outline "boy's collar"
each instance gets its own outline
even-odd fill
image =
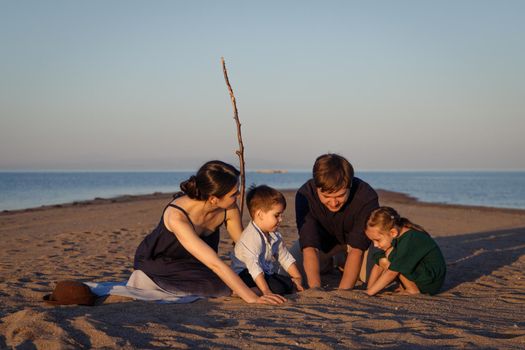
[[[251,221],[251,222],[258,232],[259,231],[260,233],[264,233],[262,229],[254,222],[254,220]]]
[[[274,232],[268,232],[266,235],[264,232],[253,220],[251,222],[256,230],[264,236],[268,235],[270,237],[274,236],[271,234]]]

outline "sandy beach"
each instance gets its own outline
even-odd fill
[[[443,291],[436,296],[405,297],[388,292],[369,298],[362,290],[336,291],[337,273],[323,280],[327,292],[309,291],[294,295],[282,306],[249,305],[235,297],[201,300],[191,304],[163,304],[110,297],[99,301],[97,306],[50,306],[41,301],[43,295],[50,293],[57,281],[65,279],[100,282],[126,280],[132,271],[133,255],[140,241],[158,222],[163,207],[169,201],[170,195],[129,196],[0,213],[0,348],[33,349],[139,348],[148,349],[189,349],[200,348],[257,349],[278,348],[301,349],[366,348],[462,348],[521,349],[525,347],[525,210],[501,209],[422,203],[402,194],[380,191],[381,204],[395,207],[402,215],[423,226],[436,238],[447,260],[448,274]],[[295,191],[286,191],[288,205],[281,231],[289,246],[297,238],[293,202]],[[223,231],[219,254],[226,260],[231,249],[231,242]]]

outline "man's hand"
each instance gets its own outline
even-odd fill
[[[356,248],[352,248],[349,244],[347,252],[348,252],[346,261],[342,277],[338,288],[344,290],[353,289],[358,278],[362,263],[363,259],[363,251]]]
[[[303,264],[309,288],[321,287],[321,283],[319,263],[319,254],[317,249],[312,247],[307,247],[303,249]]]

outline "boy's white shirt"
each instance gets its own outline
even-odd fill
[[[295,260],[285,246],[280,232],[271,232],[266,236],[258,226],[252,221],[251,221],[242,234],[234,249],[234,256],[232,256],[232,268],[237,274],[247,268],[250,274],[254,280],[260,273],[273,274],[277,272],[280,264],[286,272],[290,266]]]

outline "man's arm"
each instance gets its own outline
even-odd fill
[[[357,248],[353,248],[349,245],[347,245],[347,257],[342,278],[339,285],[338,289],[350,289],[354,288],[356,282],[360,272],[361,266],[363,259],[363,251]]]
[[[321,283],[319,261],[319,254],[317,249],[312,247],[307,247],[303,249],[303,263],[305,272],[307,279],[307,281],[309,288],[316,288],[321,287]]]
[[[374,190],[373,194],[373,198],[361,208],[355,216],[352,230],[348,232],[346,237],[347,249],[347,258],[342,278],[340,282],[339,289],[352,289],[357,281],[362,265],[364,255],[364,251],[368,249],[370,245],[370,241],[365,233],[367,219],[372,211],[379,207],[377,195]]]
[[[296,195],[295,201],[296,219],[299,237],[299,240],[303,255],[303,266],[309,288],[321,287],[319,253],[317,247],[321,247],[319,234],[316,220],[311,215],[307,196],[299,190]]]

